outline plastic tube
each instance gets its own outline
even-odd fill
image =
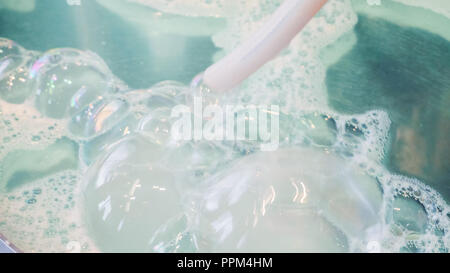
[[[218,92],[222,92],[231,89],[239,84],[266,63],[272,59],[283,49],[288,46],[291,40],[298,34],[328,0],[286,0],[276,11],[270,20],[252,37],[246,42],[224,58],[211,66],[204,72],[203,79],[203,83],[212,90]]]

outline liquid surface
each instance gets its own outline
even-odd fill
[[[213,101],[223,105],[232,104],[279,105],[280,146],[275,152],[259,152],[260,143],[252,141],[173,141],[169,131],[175,121],[170,114],[174,105],[191,103],[194,90],[187,86],[193,77],[247,38],[273,13],[281,1],[180,1],[148,1],[81,1],[81,6],[71,6],[62,1],[53,9],[49,1],[25,1],[22,6],[0,1],[0,69],[0,232],[21,249],[28,252],[113,252],[117,251],[144,252],[243,252],[247,251],[292,252],[448,252],[450,245],[449,230],[450,212],[447,202],[450,198],[448,157],[449,105],[450,33],[442,25],[449,25],[448,5],[432,0],[422,7],[418,1],[359,1],[331,0],[286,50],[243,83],[241,87],[223,96],[208,94],[205,103]],[[420,24],[412,18],[425,18],[427,23]],[[410,16],[391,16],[407,11]]]

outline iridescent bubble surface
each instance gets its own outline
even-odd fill
[[[100,99],[90,104],[73,116],[68,126],[71,133],[79,137],[84,138],[82,137],[89,138],[101,134],[107,131],[125,116],[129,110],[129,106],[128,102],[119,98],[109,100],[107,99]]]
[[[45,115],[52,118],[62,118],[76,113],[95,100],[116,92],[113,85],[113,76],[101,58],[91,52],[85,52],[74,49],[65,49],[55,49],[47,52],[34,63],[31,70],[31,78],[35,79],[37,85],[36,94],[36,107]]]
[[[29,71],[32,64],[36,56],[35,52],[28,51],[23,48],[12,41],[0,37],[0,97],[6,101],[13,103],[22,103],[30,94],[32,89]]]

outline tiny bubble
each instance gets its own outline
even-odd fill
[[[29,204],[34,204],[38,201],[34,198],[30,198],[32,199],[28,199],[26,202]]]

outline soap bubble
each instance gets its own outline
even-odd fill
[[[29,76],[29,70],[36,57],[36,53],[26,50],[12,41],[4,38],[0,38],[0,97],[6,101],[12,103],[23,103],[32,91],[32,82]]]
[[[420,203],[415,200],[410,198],[400,197],[395,197],[393,204],[393,218],[394,222],[400,226],[408,230],[419,233],[425,233],[427,227],[428,221],[427,214],[424,208]]]
[[[172,107],[183,102],[186,87],[179,83],[171,81],[166,81],[158,84],[149,89],[134,90],[121,93],[120,97],[110,100],[100,99],[97,104],[95,103],[86,107],[86,109],[73,117],[69,127],[72,133],[78,137],[84,138],[88,137],[88,139],[81,148],[81,158],[88,165],[92,163],[98,156],[99,153],[111,144],[136,131],[159,144],[165,145],[170,138],[170,131],[171,121],[170,112]],[[95,126],[99,125],[97,115],[98,110],[104,116],[108,116],[107,123],[103,123],[99,132],[93,132]],[[112,108],[117,109],[114,113],[108,114]],[[86,130],[90,130],[91,133],[86,134]],[[111,101],[105,106],[106,101]],[[87,124],[85,120],[89,121]]]
[[[89,51],[85,52],[74,49],[64,48],[66,49],[54,49],[47,52],[34,63],[31,72],[31,77],[36,79],[37,83],[36,98],[36,107],[45,115],[52,118],[61,118],[72,115],[76,113],[85,106],[96,100],[115,92],[117,82],[107,66],[100,57]]]
[[[26,50],[22,47],[13,41],[5,38],[1,38],[0,36],[0,59],[1,59],[8,56],[19,56],[25,53]]]
[[[102,134],[93,137],[87,140],[83,141],[80,151],[80,158],[85,164],[89,165],[97,159],[103,150],[104,151],[108,147],[113,144],[125,137],[133,133],[136,129],[139,122],[139,118],[133,113],[129,113],[119,121],[113,126]]]
[[[128,102],[120,98],[116,98],[112,99],[101,99],[94,102],[85,107],[82,111],[72,117],[69,123],[69,129],[71,133],[78,137],[85,138],[90,138],[101,134],[109,130],[126,116],[130,108]]]
[[[171,135],[171,128],[173,120],[171,117],[171,108],[160,108],[153,111],[147,115],[139,122],[138,129],[140,132],[156,143],[166,145],[170,142],[174,142]]]
[[[167,155],[164,159],[163,164],[175,174],[176,174],[177,182],[184,193],[198,190],[198,185],[221,169],[233,160],[242,155],[230,147],[217,143],[205,141],[190,141],[188,142],[180,143],[175,147],[165,148]]]
[[[202,200],[197,207],[199,213],[195,222],[198,226],[198,241],[202,242],[200,250],[229,251],[346,251],[351,239],[370,240],[378,238],[381,221],[379,214],[381,208],[382,196],[379,186],[375,180],[365,175],[357,168],[344,163],[339,157],[317,150],[301,148],[279,150],[272,153],[260,153],[248,156],[239,161],[232,167],[212,177],[209,181],[213,181],[198,198]]]
[[[142,89],[129,91],[124,93],[124,95],[129,103],[131,104],[135,112],[140,112],[145,115],[151,110],[155,110],[162,107],[167,108],[171,108],[179,104],[186,104],[185,96],[189,94],[189,88],[182,84],[175,81],[164,81],[154,85],[149,89]]]
[[[170,130],[175,119],[170,115],[174,106],[185,103],[185,96],[189,89],[184,85],[180,83],[172,81],[166,81],[155,84],[152,88],[143,90],[135,90],[124,93],[124,98],[131,104],[131,110],[136,118],[139,122],[136,129],[140,134],[144,135],[156,143],[163,145],[177,145],[176,141],[172,138]]]
[[[92,235],[101,249],[106,252],[117,251],[131,251],[135,252],[150,251],[158,251],[161,241],[161,237],[165,237],[164,233],[166,229],[177,229],[179,233],[183,232],[183,212],[179,194],[174,182],[173,175],[159,164],[161,158],[164,154],[163,148],[159,145],[153,143],[138,135],[134,135],[126,138],[111,147],[102,158],[93,164],[86,175],[85,204],[87,219],[91,227]]]
[[[307,115],[300,119],[300,125],[308,138],[312,140],[316,144],[322,146],[332,146],[336,141],[336,136],[337,132],[336,124],[334,120],[330,115],[326,115],[316,113]]]

